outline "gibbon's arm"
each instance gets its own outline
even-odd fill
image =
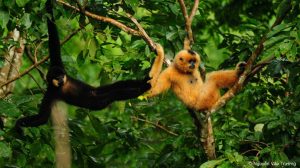
[[[208,74],[206,82],[211,82],[215,84],[219,88],[227,88],[232,86],[238,79],[240,75],[244,70],[246,64],[245,62],[241,62],[239,63],[238,63],[235,70],[225,70],[215,71]]]
[[[23,131],[22,131],[21,127],[34,127],[47,123],[51,113],[52,106],[55,100],[54,95],[50,90],[47,90],[45,94],[39,109],[39,113],[35,115],[25,117],[18,119],[15,125],[15,128],[17,132],[21,135],[23,135]]]
[[[156,84],[158,77],[161,72],[163,64],[164,58],[164,52],[163,47],[159,44],[157,42],[156,47],[156,51],[157,55],[151,69],[149,73],[149,77],[151,78],[150,83],[152,86]]]
[[[45,5],[47,13],[49,13],[50,17],[47,18],[48,34],[49,38],[48,42],[50,59],[50,67],[52,67],[56,66],[62,68],[64,68],[61,58],[61,51],[59,37],[57,29],[55,23],[52,7],[52,0],[47,0],[46,4]]]
[[[166,69],[158,76],[157,82],[153,85],[150,86],[152,86],[150,90],[148,91],[147,96],[148,97],[152,97],[158,95],[163,92],[169,89],[171,86],[170,74],[169,71],[171,67],[170,67]]]
[[[67,103],[73,105],[93,110],[99,110],[104,108],[114,101],[125,100],[137,97],[145,92],[151,88],[151,84],[147,83],[148,79],[140,80],[129,80],[119,81],[111,84],[98,87],[93,87],[75,79],[68,77],[66,82],[61,88],[61,94],[60,98]]]

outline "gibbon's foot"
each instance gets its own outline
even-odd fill
[[[240,75],[245,71],[245,68],[247,64],[246,62],[239,62],[236,66],[236,68],[239,76]]]

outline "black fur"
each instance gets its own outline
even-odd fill
[[[59,38],[56,26],[54,22],[54,18],[52,10],[52,5],[51,0],[47,0],[46,5],[46,10],[50,15],[51,19],[48,18],[47,22],[48,26],[49,42],[48,41],[49,49],[50,61],[50,65],[49,70],[47,76],[48,87],[43,99],[41,105],[39,112],[37,115],[30,116],[19,119],[16,123],[16,128],[19,133],[23,133],[21,127],[35,127],[47,123],[51,113],[51,108],[54,102],[58,100],[64,101],[69,104],[93,110],[99,110],[104,108],[108,105],[114,101],[123,100],[134,98],[142,94],[146,91],[150,89],[151,85],[147,83],[148,79],[140,80],[133,80],[119,81],[115,83],[109,85],[98,87],[93,87],[81,81],[75,79],[67,75],[64,68],[61,58]],[[53,79],[60,81],[58,87],[53,85],[52,82]],[[66,75],[67,82],[63,83],[63,80]]]
[[[193,55],[197,54],[192,50],[187,50],[189,54],[190,53],[192,55]]]
[[[4,123],[1,117],[0,118],[0,129],[2,130],[4,127]]]

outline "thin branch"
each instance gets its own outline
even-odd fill
[[[39,43],[35,49],[34,54],[34,58],[33,56],[34,60],[34,63],[38,62],[37,61],[37,59],[38,51],[40,47],[44,41],[43,41]]]
[[[141,121],[154,126],[168,133],[169,134],[173,135],[174,136],[178,136],[178,134],[173,132],[169,130],[163,126],[153,122],[143,119],[139,118],[135,116],[131,116],[132,119],[135,120]]]
[[[190,14],[189,17],[190,20],[193,20],[193,18],[195,15],[197,11],[199,4],[199,0],[195,0],[194,5]]]
[[[151,48],[154,51],[156,47],[155,43],[153,41],[148,35],[141,25],[139,23],[131,14],[127,13],[126,12],[127,17],[131,19],[131,20],[137,27],[142,37],[145,41]]]
[[[34,77],[29,73],[28,74],[37,85],[39,89],[43,92],[44,92],[44,88],[43,90],[42,88]],[[19,74],[19,71],[17,67],[15,67],[15,66],[11,61],[6,58],[5,59],[18,74]]]
[[[189,18],[188,13],[187,15],[187,10],[185,5],[184,0],[179,0],[179,2],[183,16],[185,20],[185,22],[187,22]]]
[[[263,68],[272,62],[275,58],[275,56],[272,56],[268,58],[262,61],[261,61],[255,65],[252,69],[252,70],[247,77],[247,81],[256,74]]]
[[[33,56],[30,50],[30,47],[29,46],[25,46],[25,51],[29,59],[30,59],[33,64],[34,64],[38,61],[34,58],[38,58],[34,56]],[[36,67],[36,68],[40,75],[43,80],[46,81],[45,76],[45,75],[42,70],[38,67]]]

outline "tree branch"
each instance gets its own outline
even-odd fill
[[[174,136],[178,136],[178,134],[173,132],[169,130],[163,126],[153,122],[143,119],[139,118],[135,116],[131,116],[132,119],[135,120],[141,121],[154,126],[168,133],[169,134],[173,135]]]
[[[199,5],[199,0],[195,0],[194,3],[194,4],[189,16],[188,17],[187,10],[187,9],[185,5],[184,0],[179,0],[179,2],[183,16],[185,20],[185,24],[186,36],[184,40],[184,49],[191,49],[191,46],[194,42],[193,34],[191,26],[192,25],[192,21],[195,15]]]

